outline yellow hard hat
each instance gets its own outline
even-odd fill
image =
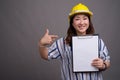
[[[69,18],[74,15],[78,13],[86,13],[90,15],[91,16],[94,14],[89,10],[87,6],[86,6],[81,3],[78,4],[74,6],[69,14]]]

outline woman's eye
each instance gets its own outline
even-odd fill
[[[87,20],[87,18],[83,18],[83,20]]]
[[[76,19],[74,20],[78,20],[80,19]]]

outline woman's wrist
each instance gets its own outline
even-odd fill
[[[39,47],[47,47],[44,45],[39,45]]]
[[[107,65],[104,61],[103,64],[102,70],[101,68],[100,71],[105,71],[107,69]]]
[[[108,69],[107,68],[107,65],[104,61],[103,65],[104,63],[104,70]]]
[[[41,41],[40,39],[38,46],[39,44],[39,47],[46,47],[46,45],[44,45]]]
[[[46,47],[46,45],[39,43],[39,47]]]

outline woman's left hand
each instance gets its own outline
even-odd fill
[[[96,68],[103,69],[104,69],[105,65],[104,66],[104,61],[102,59],[98,58],[97,58],[92,61],[92,65],[96,67]]]

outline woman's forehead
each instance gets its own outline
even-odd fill
[[[83,14],[76,14],[75,16],[76,18],[79,17],[77,18],[82,17],[89,17],[87,15]]]

